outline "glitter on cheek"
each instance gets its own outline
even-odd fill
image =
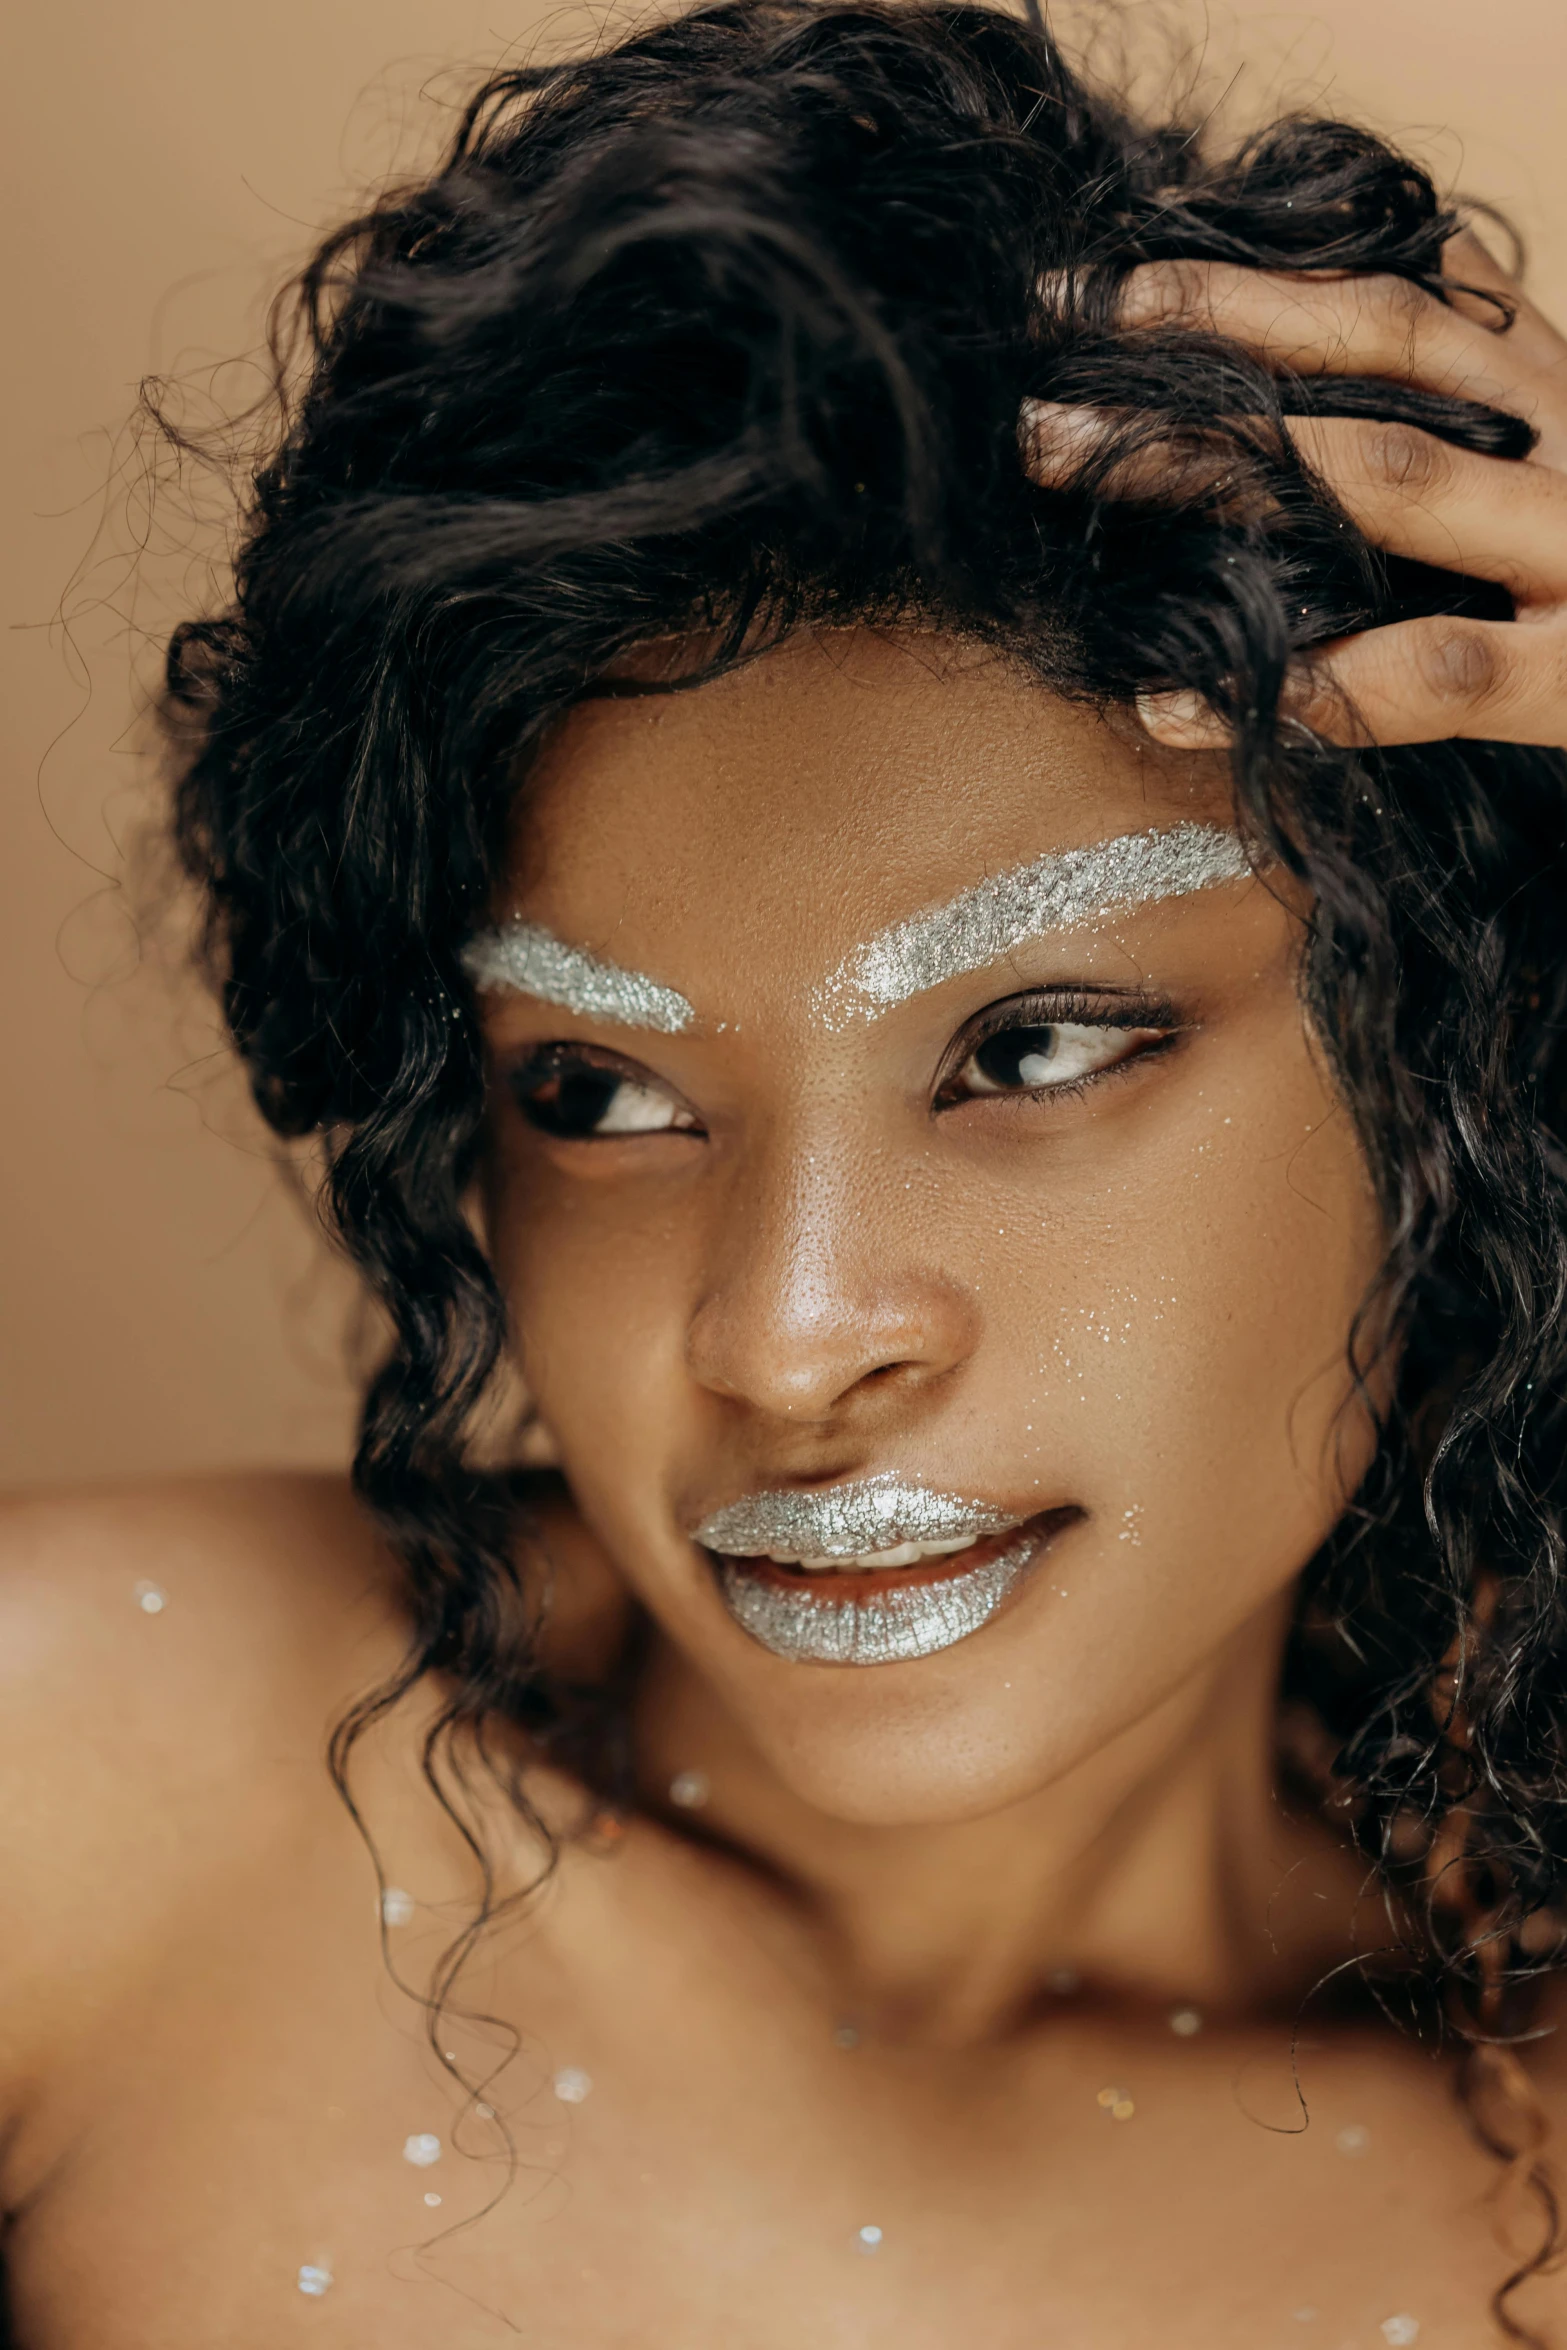
[[[669,1799],[677,1808],[698,1809],[706,1805],[710,1792],[710,1783],[706,1774],[698,1769],[689,1769],[677,1773],[669,1785]]]
[[[387,1887],[382,1895],[380,1907],[383,1920],[388,1927],[395,1928],[408,1924],[413,1917],[416,1905],[412,1896],[399,1887]]]
[[[883,2231],[878,2225],[863,2225],[858,2231],[857,2241],[861,2251],[867,2254],[873,2254],[879,2250],[883,2242]]]
[[[402,2150],[404,2160],[416,2167],[429,2167],[440,2159],[442,2149],[440,2137],[432,2133],[416,2133],[407,2137]]]
[[[297,2286],[300,2293],[308,2297],[318,2298],[324,2296],[334,2282],[331,2270],[316,2264],[303,2264],[297,2272]]]
[[[568,2067],[559,2069],[554,2075],[552,2086],[555,2097],[562,2102],[569,2104],[579,2104],[585,2101],[592,2089],[592,2081],[588,2073],[578,2067]]]
[[[167,1604],[167,1595],[161,1587],[149,1580],[138,1580],[133,1587],[133,1595],[140,1610],[150,1615],[161,1613]]]
[[[1394,2346],[1394,2350],[1402,2350],[1416,2341],[1421,2330],[1419,2321],[1407,2312],[1394,2314],[1382,2321],[1379,2329],[1388,2344]]]

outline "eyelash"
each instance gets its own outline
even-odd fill
[[[988,1007],[953,1041],[934,1089],[932,1107],[937,1113],[980,1099],[1031,1101],[1077,1098],[1098,1080],[1116,1075],[1172,1044],[1179,1024],[1168,1001],[1074,992],[1035,991]],[[507,1085],[521,1114],[537,1130],[561,1140],[588,1142],[624,1140],[655,1133],[702,1134],[700,1121],[648,1072],[601,1049],[558,1042],[539,1047],[507,1075]],[[1070,1030],[1146,1031],[1151,1041],[1120,1060],[1050,1084],[1004,1083],[962,1094],[953,1089],[989,1043],[1008,1035]],[[624,1094],[624,1121],[617,1127],[573,1131],[562,1089],[573,1084],[589,1094],[578,1113],[584,1117],[592,1110],[594,1085],[605,1088],[597,1116],[606,1116]],[[638,1123],[637,1095],[662,1096],[675,1113],[667,1123]],[[553,1078],[562,1121],[550,1124],[548,1088]]]
[[[1136,1063],[1161,1053],[1175,1042],[1181,1024],[1169,1000],[1081,991],[1039,990],[995,1004],[979,1014],[957,1038],[947,1056],[933,1096],[933,1109],[938,1112],[984,1098],[1029,1101],[1075,1099],[1101,1080],[1128,1072]],[[996,1089],[990,1094],[955,1095],[951,1089],[988,1043],[1007,1035],[1025,1031],[1070,1028],[1148,1032],[1151,1041],[1113,1064],[1085,1072],[1081,1077],[1033,1087],[1022,1085]]]

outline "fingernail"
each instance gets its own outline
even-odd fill
[[[1205,747],[1228,740],[1228,729],[1199,693],[1190,688],[1137,695],[1136,700],[1137,714],[1146,731],[1161,741],[1181,747]]]
[[[1076,471],[1105,440],[1110,423],[1104,412],[1085,406],[1043,401],[1028,396],[1020,404],[1018,430],[1025,468],[1040,486],[1051,486]]]

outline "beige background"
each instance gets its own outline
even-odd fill
[[[591,37],[603,13],[474,0],[149,0],[54,0],[23,10],[11,37],[3,139],[4,304],[11,356],[3,384],[0,753],[0,1482],[29,1482],[244,1463],[342,1459],[353,1411],[343,1343],[348,1292],[271,1163],[201,999],[124,887],[125,852],[148,821],[148,788],[131,725],[136,683],[161,624],[202,594],[211,547],[188,500],[149,504],[128,417],[142,373],[168,370],[199,383],[216,360],[252,348],[266,292],[316,230],[437,139],[467,68]],[[1069,32],[1104,18],[1157,85],[1175,59],[1237,120],[1286,103],[1323,103],[1397,131],[1441,172],[1508,206],[1532,243],[1537,289],[1567,317],[1567,6],[1545,0],[1337,0],[1309,9],[1134,0],[1132,6],[1063,12]]]

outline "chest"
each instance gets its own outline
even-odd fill
[[[1251,2350],[1257,2342],[1468,2349],[1493,2340],[1484,2309],[1504,2267],[1481,2204],[1492,2170],[1468,2149],[1440,2080],[1308,2052],[1309,2124],[1290,2087],[1286,2037],[1181,2039],[1106,2017],[1062,2018],[1037,2038],[976,2057],[877,2047],[759,1969],[750,1988],[693,1940],[587,1952],[577,1973],[543,1940],[501,1948],[437,2018],[386,1975],[378,1950],[328,1962],[311,1920],[277,1918],[186,1955],[105,2026],[57,2103],[53,2160],[10,2250],[20,2350],[196,2350],[217,2341],[245,2350],[309,2339],[325,2350],[492,2350],[520,2339],[545,2350],[924,2350],[1033,2350],[1050,2343],[1171,2350]]]

